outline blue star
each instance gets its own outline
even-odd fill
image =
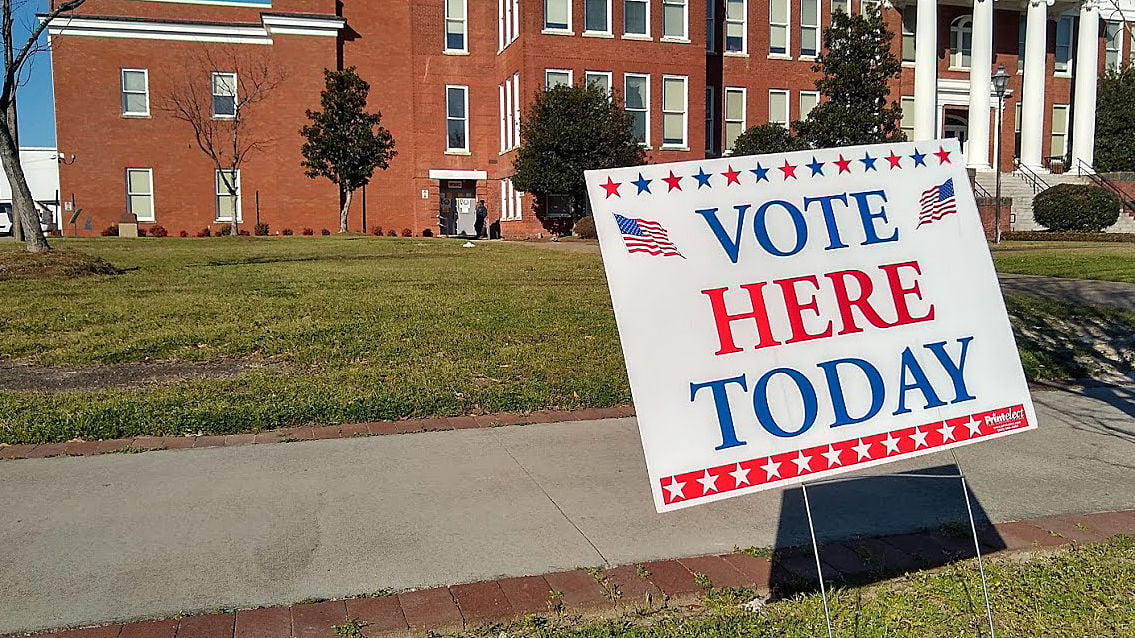
[[[638,176],[638,180],[633,181],[629,182],[636,186],[638,190],[636,194],[651,193],[649,185],[652,180],[645,179],[640,171]]]
[[[814,155],[811,163],[804,165],[810,168],[812,172],[812,176],[823,175],[822,168],[824,163],[819,162]]]
[[[925,160],[926,154],[920,153],[916,147],[914,153],[910,156],[914,161],[914,166],[916,167],[920,165],[922,166],[926,166]]]
[[[877,170],[875,166],[876,158],[871,157],[868,153],[865,152],[865,157],[859,160],[864,164],[866,170]]]
[[[751,171],[756,177],[757,182],[764,181],[769,181],[767,175],[770,169],[762,167],[758,161],[756,168],[751,170]]]
[[[699,189],[704,186],[708,186],[712,188],[709,182],[712,174],[705,173],[703,168],[699,167],[699,173],[692,176],[697,180]]]

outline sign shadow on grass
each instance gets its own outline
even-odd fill
[[[807,490],[825,583],[844,585],[864,585],[879,582],[908,572],[939,567],[977,556],[958,467],[951,464],[901,473],[860,477],[808,486]],[[801,593],[820,592],[802,489],[784,490],[769,583],[774,599]],[[1007,548],[967,483],[966,487],[983,555]]]

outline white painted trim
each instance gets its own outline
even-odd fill
[[[660,102],[662,118],[661,126],[662,138],[661,149],[677,149],[688,150],[689,138],[689,81],[688,76],[663,74],[660,84]],[[665,115],[679,112],[673,109],[666,110],[666,84],[668,80],[681,82],[683,92],[683,100],[681,112],[683,120],[682,141],[678,143],[665,143]]]
[[[467,55],[469,52],[469,43],[470,35],[468,11],[468,4],[467,0],[461,0],[463,16],[460,20],[462,24],[462,42],[463,46],[460,48],[449,48],[448,40],[449,32],[449,22],[458,20],[449,17],[449,5],[448,1],[443,1],[443,36],[445,39],[443,50],[444,54],[457,55]]]
[[[153,168],[149,167],[127,167],[124,172],[126,184],[126,208],[128,212],[135,215],[137,221],[142,222],[156,222],[156,214],[155,187],[153,175]],[[148,175],[149,189],[149,193],[133,193],[130,189],[130,174],[132,171],[139,172],[146,172]],[[146,218],[139,217],[131,208],[131,196],[148,196],[150,199],[150,216]]]
[[[624,3],[622,8],[623,18],[621,27],[622,35],[622,39],[635,40],[642,40],[646,41],[653,40],[652,20],[651,19],[651,0],[634,0],[632,1],[645,3],[646,21],[646,32],[642,33],[630,32],[626,31],[626,0],[620,0]]]
[[[445,130],[446,140],[446,154],[471,154],[470,125],[470,119],[471,117],[469,108],[470,100],[470,90],[468,85],[445,85],[445,98],[446,126]],[[451,89],[458,89],[462,92],[463,100],[464,147],[453,147],[449,146],[449,124],[450,119],[457,119],[449,117],[449,94]]]
[[[337,37],[339,33],[345,26],[346,22],[344,18],[331,17],[293,16],[269,14],[262,14],[261,19],[265,29],[269,35],[276,34],[323,36],[324,37]]]
[[[628,72],[623,75],[624,79],[623,86],[623,109],[635,113],[644,112],[644,139],[639,143],[646,148],[651,148],[651,78],[649,74],[643,73],[634,73]],[[644,101],[643,108],[630,111],[626,104],[626,95],[629,93],[627,89],[627,82],[628,78],[645,79],[645,90],[643,95]]]
[[[151,117],[150,102],[150,95],[148,77],[148,69],[142,68],[124,68],[120,68],[120,78],[122,102],[122,108],[121,115],[124,117]],[[146,101],[146,107],[144,111],[127,111],[125,108],[125,95],[130,94],[138,94],[138,91],[127,91],[125,78],[127,72],[138,73],[142,73],[144,78],[145,88],[142,93],[145,97]]]
[[[450,179],[487,180],[487,171],[479,170],[432,169],[428,172],[429,179]]]
[[[106,19],[72,18],[59,17],[51,21],[48,28],[49,34],[53,36],[87,36],[121,38],[169,40],[242,44],[258,44],[271,45],[272,41],[263,25],[251,26],[191,24],[177,22],[141,21]]]
[[[209,5],[251,8],[271,8],[272,5],[270,1],[261,3],[257,2],[239,2],[231,0],[135,0],[135,1],[168,3]]]
[[[563,74],[567,74],[567,79],[566,86],[574,86],[574,76],[573,69],[553,68],[546,68],[544,72],[544,90],[548,90],[551,88],[548,77],[550,73]]]

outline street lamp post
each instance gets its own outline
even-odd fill
[[[995,151],[995,196],[996,200],[995,213],[994,243],[999,245],[1001,238],[1001,211],[1002,207],[1001,194],[1002,148],[1002,134],[1004,99],[1008,81],[1010,77],[1003,65],[999,65],[997,71],[991,79],[998,100]]]

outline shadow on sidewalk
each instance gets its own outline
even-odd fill
[[[878,582],[907,572],[938,567],[976,556],[975,547],[957,467],[951,464],[904,473],[859,478],[807,487],[825,583],[860,585]],[[770,588],[775,599],[803,592],[819,591],[816,563],[812,547],[802,490],[798,488],[784,491],[770,578]],[[966,485],[983,554],[1004,550],[1006,546],[982,507]],[[939,475],[943,478],[915,477],[908,474]]]

